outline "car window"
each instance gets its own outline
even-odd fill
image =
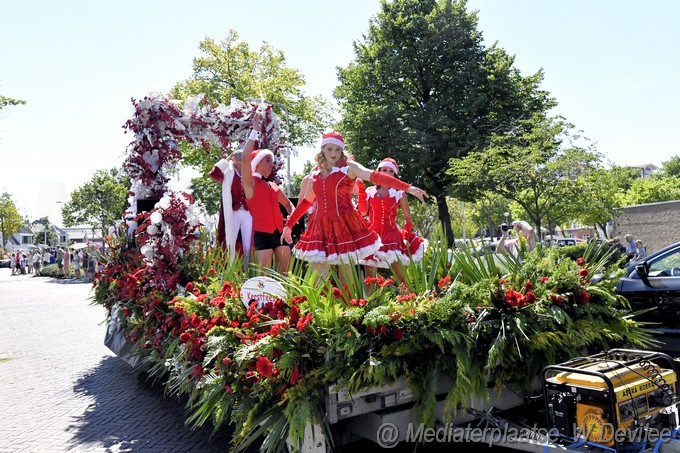
[[[652,276],[680,276],[680,249],[677,249],[657,259],[650,263],[649,270],[649,274]]]

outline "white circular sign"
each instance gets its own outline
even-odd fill
[[[285,299],[286,293],[281,283],[269,277],[255,277],[245,281],[240,290],[242,300],[247,309],[249,308],[252,300],[256,300],[258,309],[267,303],[272,303],[279,299]]]

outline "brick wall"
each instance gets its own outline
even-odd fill
[[[613,236],[619,236],[623,244],[625,234],[631,233],[636,240],[641,239],[646,247],[648,254],[666,246],[680,241],[680,200],[631,206],[620,208],[613,224]]]

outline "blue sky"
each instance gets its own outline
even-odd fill
[[[46,215],[60,224],[58,201],[68,200],[68,194],[89,179],[94,171],[121,165],[130,136],[123,133],[122,124],[131,116],[131,98],[139,99],[150,92],[166,93],[175,83],[191,76],[192,58],[199,56],[198,43],[207,37],[220,41],[232,28],[255,49],[264,41],[285,54],[288,66],[300,70],[307,80],[306,93],[328,97],[337,83],[336,66],[344,66],[353,59],[352,43],[367,31],[369,19],[379,11],[379,1],[367,0],[324,1],[320,0],[182,1],[134,1],[96,2],[80,0],[5,2],[0,10],[4,25],[0,29],[0,94],[28,101],[27,105],[0,110],[0,191],[11,193],[21,213],[32,219]],[[675,133],[680,117],[678,110],[680,99],[678,51],[680,43],[680,1],[661,0],[642,3],[623,0],[469,0],[468,8],[479,12],[479,26],[487,45],[496,42],[516,58],[516,66],[526,75],[545,69],[544,87],[560,102],[556,112],[565,116],[613,162],[622,165],[649,163],[659,164],[680,152]],[[299,170],[312,151],[302,148],[292,171]]]

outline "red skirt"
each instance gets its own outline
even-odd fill
[[[310,262],[321,262],[333,265],[335,264],[358,263],[364,258],[377,252],[382,245],[381,239],[377,233],[368,229],[366,223],[356,209],[342,213],[339,218],[316,213],[310,217],[308,227],[294,247],[293,252],[298,258]]]

